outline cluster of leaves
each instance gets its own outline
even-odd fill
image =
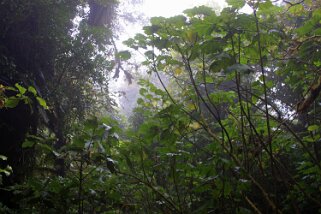
[[[13,87],[0,85],[0,109],[5,107],[8,108],[14,108],[20,103],[18,102],[23,102],[24,104],[29,105],[32,110],[32,98],[31,98],[26,94],[29,93],[36,99],[40,106],[46,109],[48,109],[48,107],[45,100],[38,96],[36,90],[33,86],[29,86],[27,90],[25,87],[24,87],[17,83],[16,82],[15,87]],[[13,96],[6,96],[6,91],[14,92],[16,94]]]
[[[125,159],[129,174],[140,183],[134,186],[136,190],[130,197],[136,203],[135,210],[139,212],[155,209],[164,213],[198,213],[213,212],[217,213],[282,212],[317,212],[321,209],[320,174],[320,129],[318,115],[319,105],[314,98],[314,109],[310,112],[311,102],[301,115],[296,114],[295,106],[309,89],[315,95],[317,87],[311,84],[320,77],[319,36],[320,9],[315,1],[307,1],[295,4],[274,5],[269,0],[261,2],[257,1],[227,1],[230,5],[218,15],[209,8],[203,6],[187,10],[182,15],[169,18],[155,17],[151,19],[151,25],[144,27],[144,32],[125,42],[130,48],[145,52],[146,60],[143,64],[160,77],[160,72],[166,73],[171,79],[171,84],[166,86],[160,78],[164,92],[149,83],[142,82],[141,94],[133,121],[135,133],[129,134],[135,136],[129,144]],[[252,15],[239,12],[246,2],[253,10]]]
[[[113,51],[111,47],[112,29],[118,3],[112,0],[77,0],[73,1],[57,0],[3,0],[0,5],[0,121],[1,155],[7,156],[7,163],[13,168],[13,173],[8,177],[3,177],[0,196],[1,202],[14,207],[16,202],[10,199],[10,192],[6,187],[24,181],[32,171],[33,164],[38,163],[34,155],[39,155],[42,159],[43,153],[37,153],[37,149],[41,143],[31,147],[22,148],[23,142],[32,136],[37,137],[33,141],[37,141],[42,135],[50,137],[50,146],[58,150],[67,144],[67,134],[71,132],[74,121],[82,121],[90,114],[99,114],[113,111],[113,104],[108,91],[108,80],[114,65],[112,61]],[[57,174],[64,175],[64,163],[56,157],[55,168],[61,168],[59,173],[55,170]],[[1,160],[1,169],[6,167]]]
[[[66,213],[93,213],[97,212],[101,213],[121,208],[121,193],[118,188],[118,182],[116,164],[113,158],[117,153],[116,149],[119,145],[119,129],[115,120],[110,118],[103,118],[99,120],[96,117],[85,121],[84,125],[76,125],[73,129],[73,133],[69,135],[69,144],[59,149],[54,148],[53,143],[55,140],[55,136],[40,136],[29,135],[21,147],[25,150],[31,150],[35,151],[35,164],[29,177],[25,182],[11,187],[7,187],[13,194],[12,198],[19,201],[19,206],[10,211],[14,210],[25,213],[55,213],[59,212]],[[55,162],[63,157],[64,163],[68,168],[65,177],[56,176]],[[3,212],[6,207],[2,207]]]
[[[116,1],[84,1],[80,0],[74,1],[39,0],[33,1],[5,1],[0,4],[1,27],[0,63],[1,73],[1,84],[13,86],[17,81],[22,85],[32,85],[51,107],[51,112],[42,112],[41,115],[34,114],[35,120],[44,120],[52,126],[60,126],[62,130],[66,129],[71,126],[72,121],[84,119],[88,113],[112,111],[112,101],[108,95],[108,86],[109,72],[113,69],[112,56],[111,40],[112,36],[112,25],[117,5]],[[108,20],[104,19],[108,10]],[[88,13],[88,5],[92,7]],[[57,130],[51,130],[59,135]],[[12,99],[11,102],[18,102]],[[62,122],[57,122],[58,118]]]

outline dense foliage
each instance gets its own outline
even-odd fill
[[[90,110],[76,115],[70,113],[64,116],[72,119],[71,123],[53,124],[60,128],[69,127],[63,134],[65,141],[63,145],[56,147],[58,134],[51,134],[50,128],[37,129],[36,133],[29,132],[21,146],[22,151],[35,153],[31,172],[23,180],[5,188],[16,202],[15,207],[7,203],[2,205],[2,211],[29,213],[234,213],[321,213],[321,136],[319,95],[321,90],[320,68],[321,64],[320,42],[321,38],[321,2],[311,0],[299,1],[284,1],[278,5],[269,0],[261,1],[228,0],[229,7],[217,14],[210,8],[203,6],[185,10],[183,15],[168,18],[155,17],[150,20],[150,25],[143,28],[144,32],[124,42],[132,50],[119,52],[116,57],[123,62],[129,59],[134,51],[144,52],[146,59],[139,67],[158,76],[162,89],[145,79],[139,81],[141,88],[137,106],[127,123],[115,120],[113,116],[90,116]],[[66,88],[54,90],[53,95],[61,101],[68,98],[68,93],[79,95],[78,101],[92,104],[91,95],[97,91],[94,84],[100,68],[108,65],[101,63],[96,64],[92,61],[108,50],[90,39],[88,26],[84,25],[85,30],[71,37],[71,43],[76,42],[72,49],[80,52],[62,57],[59,66],[69,66]],[[12,88],[18,95],[5,94],[0,87],[0,111],[19,108],[19,106],[8,106],[8,100],[18,99],[28,91],[32,94],[30,100],[36,99],[43,109],[48,106],[33,87],[25,87],[17,84]],[[78,88],[77,94],[69,88],[71,83],[89,88]],[[78,108],[82,103],[65,103],[66,108]],[[3,166],[0,172],[16,174],[10,167]],[[252,9],[252,13],[242,13],[241,8],[246,4]],[[44,96],[49,108],[55,105],[50,96]],[[86,66],[79,65],[87,60],[91,62],[88,69],[96,72],[87,73]],[[88,46],[98,52],[80,51]],[[63,163],[65,173],[56,175]],[[3,69],[15,69],[15,66],[3,65]],[[85,75],[77,81],[71,75]],[[97,32],[101,39],[107,36]],[[169,81],[162,79],[165,73]]]
[[[14,171],[10,177],[4,177],[4,186],[22,182],[28,176],[37,161],[33,150],[23,150],[22,143],[30,137],[54,138],[51,143],[57,150],[67,143],[67,135],[71,130],[73,124],[86,118],[88,114],[111,111],[112,102],[108,94],[108,73],[112,68],[112,60],[108,60],[113,53],[113,49],[108,47],[111,43],[113,22],[116,12],[116,1],[85,1],[35,0],[23,1],[0,0],[0,86],[1,90],[0,123],[1,155],[7,156],[7,163]],[[65,167],[63,159],[56,157],[55,164],[55,171],[61,175],[65,174]],[[5,188],[0,194],[3,201],[9,200],[11,196]]]

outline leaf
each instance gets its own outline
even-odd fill
[[[227,4],[233,7],[238,9],[242,8],[245,4],[245,0],[226,0],[226,3],[229,3]]]
[[[13,171],[11,167],[12,166],[6,165],[8,166],[4,169],[1,169],[0,167],[0,173],[3,173],[7,176],[9,176]]]
[[[0,155],[0,159],[3,160],[7,160],[7,157],[3,155]]]
[[[259,9],[260,13],[269,14],[273,15],[274,14],[281,11],[281,8],[277,6],[273,5],[274,4],[270,1],[267,1],[259,4]]]
[[[191,9],[187,9],[182,12],[191,17],[199,15],[203,15],[208,16],[214,13],[215,14],[213,10],[212,9],[212,8],[205,6],[198,6],[200,7],[195,7]],[[235,0],[237,1],[239,0]]]
[[[174,70],[174,74],[177,76],[180,76],[178,75],[182,74],[183,70],[181,68],[177,68]]]
[[[145,55],[147,59],[152,60],[154,59],[155,55],[153,51],[149,50],[150,51],[147,51],[143,54]]]
[[[46,109],[48,109],[48,107],[45,100],[40,97],[36,97],[37,100],[40,105],[41,106]]]
[[[147,26],[143,27],[144,33],[148,35],[151,35],[157,32],[161,27],[157,25],[153,25],[151,26]]]
[[[53,150],[52,149],[52,153],[56,156],[54,157],[58,157],[62,155],[61,154]]]
[[[198,122],[194,122],[190,124],[189,127],[195,130],[199,129],[201,126]]]
[[[6,98],[5,101],[5,107],[9,108],[13,108],[17,106],[19,103],[20,99],[19,99],[15,97],[8,97],[10,98]]]
[[[147,93],[148,93],[147,89],[143,88],[140,88],[139,93],[139,94],[143,96]]]
[[[138,98],[136,102],[138,103],[136,104],[142,105],[146,102],[141,98]]]
[[[266,85],[268,88],[272,88],[274,85],[274,81],[266,81]]]
[[[192,111],[196,109],[196,107],[194,103],[188,103],[187,107],[186,108],[190,111]]]
[[[53,152],[53,149],[48,145],[42,143],[38,143],[37,146],[38,147],[43,151],[46,152]]]
[[[134,39],[132,38],[129,39],[125,41],[122,41],[124,42],[122,43],[128,47],[132,48],[136,50],[138,50],[138,46],[136,44]]]
[[[178,27],[185,26],[186,24],[186,17],[182,15],[179,15],[171,17],[166,20],[168,24],[174,25]]]
[[[195,43],[196,42],[198,37],[198,33],[191,30],[190,30],[186,32],[186,37],[188,41],[188,42],[193,43]]]
[[[152,17],[150,20],[150,21],[152,25],[159,25],[165,22],[166,18],[162,17]]]
[[[22,148],[32,148],[35,144],[35,142],[33,141],[26,140],[24,143],[23,141]]]
[[[223,52],[216,55],[214,59],[211,63],[210,66],[210,70],[214,72],[219,72],[223,69],[224,69],[231,64],[232,64],[233,59],[232,58],[229,54]]]
[[[17,83],[16,82],[15,87],[19,90],[20,94],[23,94],[21,95],[26,94],[24,93],[28,90],[19,84]]]
[[[209,95],[211,100],[215,103],[219,104],[220,103],[233,103],[235,98],[236,98],[236,93],[232,91],[224,91],[218,90],[214,92]]]
[[[155,38],[153,42],[156,48],[160,49],[160,50],[168,47],[169,41],[166,39],[161,39],[157,37],[158,38]]]
[[[30,91],[35,97],[37,94],[37,92],[35,88],[31,86],[29,86],[28,89],[29,93]]]
[[[314,131],[319,129],[319,126],[317,125],[311,125],[309,126],[308,127],[308,131]]]
[[[209,76],[206,76],[205,78],[206,84],[210,83],[214,83],[214,81],[213,77]]]
[[[120,59],[125,61],[130,59],[131,57],[131,53],[130,52],[126,50],[127,51],[121,51],[117,53],[116,57],[118,57]]]
[[[253,72],[252,68],[249,66],[245,64],[235,64],[233,65],[228,67],[226,70],[227,73],[234,71],[237,71],[243,73],[249,73]]]
[[[16,92],[19,91],[15,88],[10,86],[6,86],[5,89],[6,90],[14,91]]]

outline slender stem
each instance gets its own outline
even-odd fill
[[[82,195],[83,187],[83,164],[84,160],[83,155],[83,151],[81,154],[80,166],[79,173],[79,179],[78,196],[78,214],[82,214],[83,212],[83,199]]]
[[[256,23],[256,27],[258,39],[258,49],[259,53],[260,65],[262,76],[263,85],[265,105],[265,109],[266,123],[268,135],[268,142],[270,145],[272,141],[271,136],[270,118],[268,106],[267,92],[266,79],[266,75],[265,73],[263,60],[261,42],[260,35],[260,31],[258,19],[256,14],[256,10],[254,10],[254,15]],[[272,145],[270,148],[271,152],[272,150]]]
[[[182,52],[179,47],[176,48],[178,48],[181,55],[186,68],[189,74],[189,77],[191,81],[194,88],[194,90],[196,94],[201,100],[210,113],[219,124],[223,131],[227,137],[230,147],[231,152],[233,149],[231,140],[229,134],[226,129],[221,120],[215,113],[206,101],[200,92],[196,84],[195,80],[193,76],[193,72],[189,61]]]
[[[252,208],[257,214],[261,214],[262,213],[255,205],[247,196],[244,196],[245,199]]]
[[[131,174],[130,174],[119,172],[119,174],[121,174],[131,177],[135,179],[139,182],[150,188],[152,191],[156,193],[167,202],[170,206],[171,210],[174,210],[174,213],[178,213],[179,212],[180,214],[180,211],[171,200],[159,191],[149,182],[147,182],[135,175]]]
[[[242,98],[240,90],[240,86],[241,82],[240,77],[240,73],[236,71],[235,72],[235,80],[237,88],[238,100],[239,105],[240,109],[241,130],[242,144],[245,149],[246,147],[246,143],[244,127],[244,114],[243,116],[244,109],[242,103]],[[231,37],[232,48],[234,55],[234,60],[236,64],[236,58],[235,47],[233,38],[233,34]],[[238,47],[239,57],[238,62],[240,65],[240,36],[238,36]],[[243,158],[246,166],[247,164],[246,151],[244,148],[243,153]]]
[[[270,118],[268,106],[267,94],[266,77],[264,66],[262,53],[262,49],[260,35],[259,21],[256,12],[255,8],[254,10],[254,14],[256,25],[257,34],[258,38],[258,49],[259,53],[260,65],[262,76],[263,85],[265,110],[266,124],[267,128],[268,138],[267,142],[269,147],[270,153],[270,157],[271,173],[274,178],[273,180],[274,192],[275,197],[279,197],[277,195],[276,188],[277,190],[275,179],[275,173],[273,161],[272,139],[271,135]]]
[[[176,158],[177,157],[173,156],[173,163],[171,169],[172,167],[172,174],[173,178],[174,186],[175,189],[178,202],[178,206],[180,210],[180,213],[183,213],[182,205],[181,204],[180,194],[178,188],[176,177],[177,173],[176,175]]]

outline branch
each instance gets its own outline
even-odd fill
[[[290,7],[292,7],[300,4],[304,2],[306,0],[302,0],[298,2],[294,3],[290,2],[286,0],[283,0],[283,2],[290,5]]]
[[[123,71],[129,84],[133,83],[132,82],[133,77],[132,74],[131,74],[126,70],[122,67],[122,63],[119,57],[118,56],[118,50],[115,42],[113,38],[112,37],[111,41],[114,48],[114,57],[116,64],[116,69],[115,73],[113,77],[115,79],[119,77],[120,70],[121,71]]]

